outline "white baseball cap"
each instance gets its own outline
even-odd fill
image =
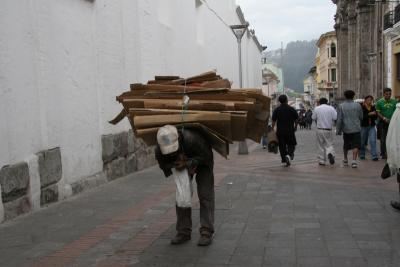
[[[157,136],[157,141],[159,145],[162,154],[165,155],[173,153],[179,150],[179,137],[178,132],[176,127],[171,125],[166,125],[158,129]]]

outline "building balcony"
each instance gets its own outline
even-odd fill
[[[337,82],[333,82],[323,81],[319,83],[318,84],[318,89],[321,90],[333,90],[337,88]]]
[[[399,21],[400,23],[400,4],[396,6],[394,12],[394,24],[398,23]]]
[[[384,16],[384,20],[383,31],[384,35],[390,39],[394,39],[400,36],[400,4],[398,4],[393,11],[387,12]]]
[[[394,11],[389,11],[391,12],[387,12],[384,16],[384,30],[386,30],[392,28],[394,24]]]

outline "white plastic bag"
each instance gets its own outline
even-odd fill
[[[177,206],[183,208],[187,208],[191,207],[191,200],[193,192],[192,183],[188,173],[188,170],[186,169],[179,171],[175,169],[172,169],[173,174],[175,183],[176,183],[176,202]]]
[[[392,174],[395,174],[399,172],[400,164],[400,104],[396,104],[396,109],[394,113],[390,122],[388,133],[386,141],[387,149],[387,162],[391,170]]]

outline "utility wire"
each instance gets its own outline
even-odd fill
[[[208,9],[219,19],[222,23],[230,29],[231,29],[229,24],[225,22],[225,20],[212,8],[206,0],[200,0],[201,2],[205,4]]]

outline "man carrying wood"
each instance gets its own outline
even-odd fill
[[[290,166],[291,162],[294,158],[295,147],[297,144],[295,133],[297,126],[299,116],[294,108],[288,105],[288,99],[286,95],[281,95],[278,99],[281,105],[275,109],[273,113],[272,120],[272,128],[274,129],[277,124],[277,134],[279,145],[279,149],[282,161],[287,167]]]
[[[156,159],[166,178],[173,174],[172,169],[181,170],[187,169],[191,178],[196,174],[197,192],[200,204],[200,238],[198,242],[198,246],[207,246],[211,244],[214,231],[214,218],[215,204],[214,181],[213,167],[214,163],[212,149],[209,143],[200,132],[192,129],[182,129],[178,130],[175,126],[167,125],[160,128],[157,133]],[[176,210],[177,220],[176,227],[177,233],[175,237],[171,240],[171,244],[178,245],[186,242],[191,239],[192,224],[191,213],[191,208],[181,208],[176,205]]]

